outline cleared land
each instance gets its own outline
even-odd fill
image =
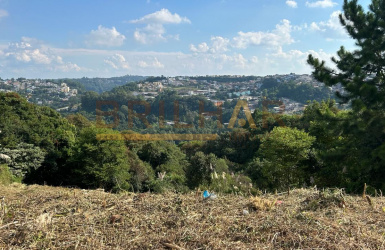
[[[86,190],[41,186],[27,186],[19,184],[8,186],[0,186],[0,248],[11,249],[123,249],[131,248],[140,249],[268,249],[292,248],[345,249],[350,248],[383,249],[385,244],[385,199],[381,197],[370,197],[370,201],[359,196],[341,195],[340,190],[328,191],[323,192],[315,189],[300,189],[291,191],[289,195],[265,195],[252,198],[234,195],[219,196],[214,200],[203,200],[201,196],[193,193],[187,195],[169,194],[160,195],[147,193],[143,194],[124,193],[112,194],[97,190]]]

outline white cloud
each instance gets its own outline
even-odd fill
[[[56,55],[65,55],[74,61],[78,62],[84,60],[83,65],[93,69],[87,71],[83,68],[77,69],[75,65],[66,63],[60,64],[60,58],[52,59],[51,64],[38,64],[30,62],[21,62],[17,65],[6,65],[5,69],[1,66],[0,71],[2,77],[10,77],[28,76],[45,78],[50,77],[81,77],[85,76],[92,77],[110,77],[116,75],[134,74],[141,75],[166,75],[170,76],[181,75],[212,75],[217,74],[256,75],[281,74],[293,72],[298,73],[311,73],[311,68],[306,64],[307,55],[311,52],[315,57],[325,60],[329,59],[331,55],[321,50],[317,51],[285,50],[280,47],[275,50],[263,50],[268,52],[256,55],[247,53],[234,53],[230,52],[222,53],[193,53],[189,54],[178,52],[138,52],[119,50],[83,49],[51,49],[52,53]],[[4,64],[0,55],[0,65]]]
[[[148,64],[147,63],[143,61],[139,61],[138,64],[139,67],[143,68],[147,68],[148,66]]]
[[[206,45],[208,44],[204,42],[196,46],[192,44],[190,46],[190,51],[197,53],[204,53],[208,51],[209,49],[208,45]]]
[[[315,31],[322,31],[320,32],[325,31],[325,29],[321,29],[320,25],[316,24],[318,23],[312,22],[309,27],[310,30]]]
[[[313,2],[308,2],[307,0],[306,5],[307,6],[313,8],[324,8],[333,7],[338,4],[337,3],[332,1],[333,0],[321,0]]]
[[[127,74],[146,75],[166,75],[170,76],[181,75],[208,75],[219,74],[256,75],[281,74],[293,72],[298,73],[310,73],[311,69],[306,62],[309,53],[320,59],[328,61],[331,55],[321,50],[316,51],[286,50],[281,46],[274,46],[267,50],[263,48],[259,50],[236,51],[236,47],[232,47],[230,38],[227,46],[218,46],[215,53],[209,51],[214,47],[210,44],[226,40],[226,38],[212,37],[212,41],[194,46],[191,53],[172,52],[134,51],[102,49],[72,48],[52,48],[26,38],[19,42],[5,48],[0,45],[0,74],[4,77],[17,77],[21,76],[28,77],[54,78],[61,77],[108,77]],[[80,63],[85,66],[81,68],[76,64],[67,62],[70,57],[72,62]],[[218,48],[226,48],[226,50]]]
[[[77,64],[67,63],[61,63],[63,64],[56,65],[54,69],[55,71],[66,72],[72,72],[76,71],[77,72],[82,70],[82,68],[80,68]]]
[[[65,62],[62,57],[49,47],[43,44],[42,42],[32,38],[23,37],[20,42],[11,43],[5,48],[0,52],[0,64],[2,64],[4,69],[13,72],[18,71],[22,69],[26,71],[39,71],[37,70],[56,72],[63,72],[78,71],[83,70],[78,65],[70,62]]]
[[[204,42],[196,46],[191,44],[190,47],[190,51],[194,52],[195,53],[207,53],[205,52],[214,53],[221,53],[225,52],[229,50],[228,48],[230,45],[230,40],[226,38],[219,36],[213,36],[212,38],[211,36],[211,41],[210,46],[206,43]]]
[[[293,43],[294,41],[291,36],[292,27],[289,20],[283,19],[281,23],[276,25],[276,29],[271,32],[244,32],[240,31],[237,36],[233,38],[233,46],[237,48],[246,48],[252,45],[280,46],[280,45]]]
[[[212,44],[210,50],[211,53],[220,53],[228,51],[228,47],[230,44],[230,43],[229,39],[218,36],[216,36],[211,38],[211,42]]]
[[[154,62],[152,64],[153,67],[156,68],[164,68],[165,67],[163,63],[162,65],[161,61],[160,63],[157,58],[154,58]]]
[[[339,19],[339,15],[343,12],[339,11],[334,11],[330,16],[329,20],[325,21],[322,21],[318,23],[312,22],[309,27],[310,30],[313,31],[321,33],[323,36],[329,40],[338,39],[346,39],[348,38],[348,34],[344,28],[341,24]]]
[[[139,29],[137,29],[134,33],[134,39],[139,42],[143,44],[146,44],[151,43],[157,41],[165,41],[168,39],[163,35],[167,32],[162,24],[148,24],[145,28]]]
[[[286,3],[289,7],[293,8],[297,8],[297,2],[292,0],[287,0]]]
[[[235,66],[237,67],[244,68],[248,65],[248,61],[242,54],[238,54],[233,57],[234,58]]]
[[[160,62],[159,61],[156,57],[154,57],[151,62],[139,61],[137,65],[141,68],[153,68],[162,69],[166,66]]]
[[[167,24],[171,24],[192,23],[187,17],[180,17],[177,13],[173,14],[167,9],[160,9],[162,10],[146,15],[139,19],[129,21],[130,23],[139,24],[146,24],[146,26],[142,28],[137,28],[134,34],[134,39],[138,42],[143,44],[147,44],[162,41],[166,41],[169,37],[179,41],[179,35],[175,35],[165,36],[166,32],[164,25]]]
[[[307,30],[308,28],[308,24],[306,23],[302,23],[304,24],[297,25],[293,25],[291,30],[294,31],[298,31]]]
[[[86,44],[92,46],[96,45],[97,46],[115,47],[123,45],[124,41],[126,37],[117,31],[115,27],[112,27],[111,29],[104,27],[101,25],[99,25],[97,30],[92,30],[90,33],[87,37]]]
[[[2,9],[0,9],[0,20],[3,18],[8,16],[9,15],[7,11]]]
[[[172,24],[187,23],[191,23],[191,21],[186,17],[180,17],[177,13],[173,14],[167,9],[160,9],[162,10],[147,15],[139,19],[129,21],[132,23],[141,23],[150,24],[154,23],[163,24]]]
[[[244,32],[240,31],[237,36],[233,37],[232,40],[219,36],[215,36],[211,37],[210,45],[205,42],[196,45],[190,44],[190,51],[194,53],[201,53],[220,54],[228,52],[231,49],[245,49],[251,46],[265,46],[274,49],[283,45],[293,43],[294,41],[291,35],[292,30],[297,30],[303,27],[294,27],[291,25],[289,20],[284,19],[280,23],[276,25],[276,28],[272,31]]]
[[[124,56],[120,54],[116,54],[104,60],[104,62],[112,67],[112,68],[117,69],[129,69],[130,67],[126,60]]]
[[[255,64],[257,64],[259,62],[259,58],[257,56],[253,56],[251,59],[251,62]]]
[[[322,49],[317,51],[313,50],[309,50],[304,52],[300,50],[295,50],[283,51],[281,47],[276,52],[266,55],[270,62],[268,63],[273,71],[277,71],[278,72],[284,70],[288,73],[292,72],[299,73],[310,73],[311,69],[307,62],[308,55],[311,54],[316,58],[318,58],[327,62],[327,65],[332,66],[330,58],[334,55],[325,52]]]

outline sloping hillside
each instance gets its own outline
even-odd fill
[[[187,195],[167,194],[162,195],[125,193],[119,194],[106,193],[101,190],[85,190],[15,184],[11,186],[0,186],[0,248],[48,249],[125,249],[129,248],[142,249],[244,249],[314,248],[337,249],[357,248],[374,249],[383,248],[385,240],[385,199],[381,197],[371,198],[372,206],[367,200],[357,196],[341,196],[338,190],[323,192],[313,189],[303,189],[291,191],[290,195],[267,195],[252,199],[238,195],[220,196],[215,199],[202,200],[201,193],[192,193]]]
[[[69,79],[69,80],[80,83],[84,86],[87,91],[94,91],[100,93],[107,91],[109,91],[115,87],[121,86],[126,84],[130,82],[134,82],[144,80],[148,77],[142,76],[130,75],[126,75],[124,76],[119,77],[103,78],[88,78],[86,77],[74,79]]]

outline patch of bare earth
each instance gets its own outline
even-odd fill
[[[359,196],[350,196],[329,192],[323,192],[313,189],[300,189],[291,191],[290,196],[269,194],[254,198],[232,195],[220,195],[215,199],[204,200],[193,193],[187,195],[169,194],[160,195],[147,193],[143,194],[124,193],[112,194],[97,190],[85,190],[31,185],[33,186],[18,185],[0,186],[0,248],[9,249],[260,249],[264,248],[273,249],[290,248],[315,249],[384,249],[385,241],[385,199],[381,197],[371,197],[371,203]]]

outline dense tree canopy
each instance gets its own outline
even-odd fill
[[[291,183],[296,186],[300,185],[303,180],[303,176],[301,163],[306,159],[308,159],[312,143],[314,142],[315,137],[310,136],[305,132],[295,128],[281,127],[275,127],[272,131],[266,134],[261,141],[261,146],[259,150],[259,155],[263,157],[263,164],[262,171],[263,175],[271,181],[276,188],[282,188],[289,187]]]
[[[21,171],[18,172],[25,174],[43,170],[46,174],[56,170],[62,159],[66,158],[75,140],[75,127],[59,114],[55,111],[47,107],[43,107],[28,103],[25,99],[14,93],[0,93],[0,131],[0,146],[8,149],[10,154],[14,155],[14,162],[10,166],[12,171],[13,166]],[[21,167],[21,159],[28,162],[24,162]],[[41,162],[41,158],[44,154],[43,160],[45,161]],[[42,164],[42,169],[38,169]]]
[[[346,139],[345,144],[334,154],[347,154],[348,166],[340,162],[340,168],[349,174],[353,186],[367,182],[374,186],[384,188],[385,168],[384,154],[385,142],[385,39],[384,31],[385,27],[385,0],[373,0],[367,12],[356,0],[349,1],[345,0],[343,7],[344,13],[340,15],[340,21],[350,36],[355,42],[357,49],[353,51],[348,51],[342,46],[337,53],[337,57],[332,58],[336,68],[329,67],[324,63],[310,55],[308,59],[309,64],[314,68],[313,74],[316,79],[323,82],[328,86],[340,84],[344,87],[344,93],[336,92],[340,99],[352,105],[352,110],[346,117],[344,124],[340,127],[340,131]],[[357,186],[353,188],[357,191]]]

